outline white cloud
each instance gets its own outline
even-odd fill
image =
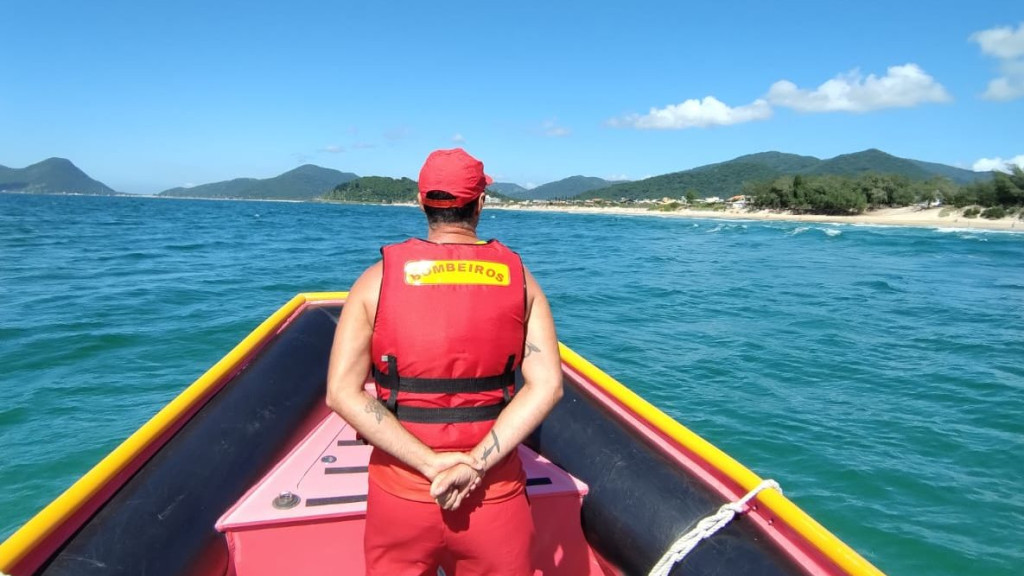
[[[1014,100],[1024,96],[1024,74],[1013,76],[1009,75],[997,78],[989,82],[988,86],[982,97],[989,100],[1002,101]]]
[[[1000,157],[992,158],[984,158],[980,159],[973,164],[972,169],[977,172],[986,172],[996,170],[1009,173],[1011,171],[1010,166],[1015,165],[1024,169],[1024,155],[1019,155],[1012,158],[1005,160]]]
[[[558,119],[546,120],[542,125],[542,131],[545,136],[554,138],[567,136],[571,134],[571,130],[565,127],[558,125],[557,120]]]
[[[946,102],[952,99],[946,89],[916,64],[910,63],[904,65],[888,67],[886,75],[880,77],[872,74],[865,77],[856,69],[828,80],[813,90],[803,89],[787,79],[773,83],[766,95],[747,105],[730,107],[711,95],[701,99],[689,99],[681,103],[660,108],[651,108],[646,115],[632,114],[610,119],[606,123],[612,127],[645,129],[681,129],[731,125],[771,118],[775,107],[791,108],[803,112],[865,112],[888,108],[912,107],[929,102]]]
[[[983,53],[999,59],[999,66],[1001,75],[990,81],[982,97],[989,100],[1006,101],[1024,97],[1024,23],[1021,23],[1015,31],[1012,27],[1001,27],[985,30],[972,34],[969,40],[978,43]]]
[[[343,153],[345,151],[344,147],[336,145],[329,145],[321,149],[325,152],[333,154]]]
[[[800,88],[788,80],[780,80],[772,85],[766,97],[772,105],[790,108],[803,112],[830,112],[834,111],[863,112],[887,108],[911,107],[928,102],[943,102],[952,100],[946,89],[914,63],[889,67],[885,76],[881,77],[870,74],[866,78],[856,69],[827,81],[812,91]]]
[[[984,53],[1000,59],[1012,59],[1024,56],[1024,21],[1014,30],[1009,26],[989,29],[977,32],[970,36],[969,40],[978,43]]]
[[[465,137],[460,133],[457,133],[452,136],[452,142],[459,144],[465,143],[466,141]]]
[[[678,104],[659,109],[653,108],[645,115],[633,114],[609,120],[608,124],[615,127],[630,127],[640,129],[673,129],[702,128],[719,125],[730,125],[769,118],[772,114],[772,109],[766,101],[759,99],[750,104],[736,107],[730,107],[712,96],[707,96],[702,100],[690,99]]]
[[[408,139],[412,137],[413,133],[412,129],[407,126],[400,126],[395,128],[388,130],[383,133],[383,137],[390,142],[396,142]]]

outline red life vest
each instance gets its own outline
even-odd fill
[[[377,396],[408,430],[434,450],[469,450],[490,431],[496,418],[514,392],[514,372],[521,362],[525,341],[526,294],[524,269],[518,255],[495,240],[478,244],[438,244],[414,239],[382,248],[383,275],[371,346]]]

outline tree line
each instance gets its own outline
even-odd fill
[[[369,176],[359,178],[337,186],[324,196],[324,200],[342,202],[405,203],[415,202],[417,193],[417,182],[405,177],[399,179],[384,177]]]
[[[797,213],[840,215],[860,214],[869,209],[907,206],[917,204],[931,206],[939,203],[960,208],[973,208],[983,216],[997,218],[1015,211],[1024,212],[1024,170],[1014,165],[1012,173],[995,172],[992,179],[963,185],[958,185],[948,179],[938,177],[926,180],[913,180],[904,176],[869,173],[855,177],[831,175],[813,176],[798,175],[745,183],[743,191],[752,207],[758,209],[786,210]]]

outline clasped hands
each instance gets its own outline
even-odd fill
[[[423,473],[431,481],[430,494],[442,509],[451,511],[458,509],[465,497],[481,484],[484,467],[484,463],[466,452],[435,452],[431,463]]]

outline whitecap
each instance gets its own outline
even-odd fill
[[[942,228],[934,228],[935,231],[943,233],[956,233],[961,235],[961,237],[969,237],[981,239],[976,235],[1007,234],[1020,234],[1020,231],[1015,229],[1008,230],[1002,229],[966,228],[952,228],[948,227]]]

